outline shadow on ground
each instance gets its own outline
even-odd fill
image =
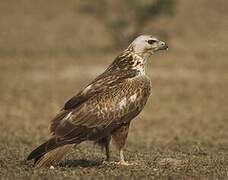
[[[103,161],[92,160],[84,159],[79,159],[71,160],[67,159],[67,160],[60,162],[59,165],[61,167],[76,167],[74,168],[79,167],[94,167],[99,166],[103,164]]]

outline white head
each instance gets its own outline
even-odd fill
[[[162,50],[168,50],[168,46],[165,42],[161,41],[154,37],[150,35],[140,35],[132,42],[130,46],[131,46],[134,52],[135,53],[145,59],[149,57],[149,56],[153,54],[157,51]]]

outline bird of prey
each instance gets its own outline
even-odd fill
[[[51,135],[50,139],[42,144],[30,153],[27,159],[28,160],[34,159],[36,167],[51,167],[61,159],[73,145],[76,145],[88,140],[93,141],[105,149],[107,161],[108,161],[110,156],[109,149],[110,140],[112,139],[119,151],[120,161],[116,163],[123,165],[130,165],[124,160],[123,149],[126,141],[131,120],[137,116],[141,112],[147,101],[151,90],[151,84],[149,79],[146,74],[146,62],[151,55],[160,50],[167,50],[168,48],[167,44],[150,35],[140,35],[118,56],[114,60],[108,68],[77,94],[67,101],[57,115],[52,119],[50,127]]]

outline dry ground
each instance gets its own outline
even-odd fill
[[[93,59],[83,56],[76,60],[72,57],[46,58],[40,58],[24,57],[15,59],[7,58],[1,61],[0,77],[1,81],[1,101],[0,118],[1,126],[0,147],[1,151],[0,160],[0,174],[3,179],[29,179],[50,178],[55,179],[74,178],[97,178],[110,177],[114,179],[120,178],[163,177],[228,177],[228,140],[227,121],[228,114],[227,107],[228,75],[227,71],[228,65],[226,61],[220,60],[215,63],[209,58],[207,62],[188,61],[188,57],[179,61],[171,50],[168,54],[156,55],[152,58],[148,69],[153,85],[153,93],[144,111],[132,124],[126,148],[126,156],[129,161],[138,163],[138,166],[123,167],[102,165],[101,161],[105,158],[98,148],[89,143],[82,144],[74,148],[55,170],[45,170],[33,169],[32,165],[24,162],[24,158],[28,155],[29,151],[47,138],[48,131],[47,129],[49,120],[54,116],[65,100],[79,90],[103,69],[111,60],[114,54],[103,54]],[[117,160],[117,151],[113,148],[113,160]],[[92,60],[94,65],[90,66]]]
[[[101,49],[112,44],[103,26],[90,15],[80,15],[74,8],[74,1],[68,1],[68,3],[58,0],[50,6],[45,5],[46,1],[28,1],[24,0],[19,3],[11,0],[0,3],[0,116],[0,179],[131,179],[150,179],[154,178],[177,179],[228,179],[228,76],[228,51],[228,33],[227,13],[228,1],[224,0],[214,1],[203,0],[199,1],[179,1],[175,16],[170,19],[166,17],[162,17],[148,25],[143,32],[150,33],[153,27],[166,32],[169,38],[170,51],[153,56],[149,62],[148,73],[152,81],[152,95],[143,111],[132,124],[125,152],[128,161],[137,163],[139,165],[126,167],[111,165],[101,165],[105,155],[96,147],[89,143],[84,143],[74,148],[61,162],[54,170],[34,169],[30,163],[24,161],[29,152],[35,147],[48,138],[48,122],[58,111],[66,100],[77,92],[104,69],[119,52],[105,52]],[[117,160],[118,156],[116,150],[112,147],[112,159]],[[84,23],[79,23],[82,18]],[[93,27],[89,26],[93,23]]]

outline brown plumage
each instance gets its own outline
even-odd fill
[[[135,39],[129,47],[117,57],[114,61],[105,71],[74,97],[67,101],[59,113],[51,122],[50,130],[53,136],[47,141],[31,152],[27,159],[35,159],[35,165],[39,167],[49,167],[60,160],[64,155],[74,144],[78,144],[87,140],[92,140],[106,150],[107,161],[109,159],[109,146],[110,140],[112,137],[120,153],[120,164],[127,164],[124,160],[122,148],[123,149],[127,136],[131,120],[139,114],[145,105],[150,94],[151,84],[150,86],[150,81],[145,74],[146,61],[150,55],[159,50],[167,49],[167,45],[163,42],[151,36],[143,35]]]

